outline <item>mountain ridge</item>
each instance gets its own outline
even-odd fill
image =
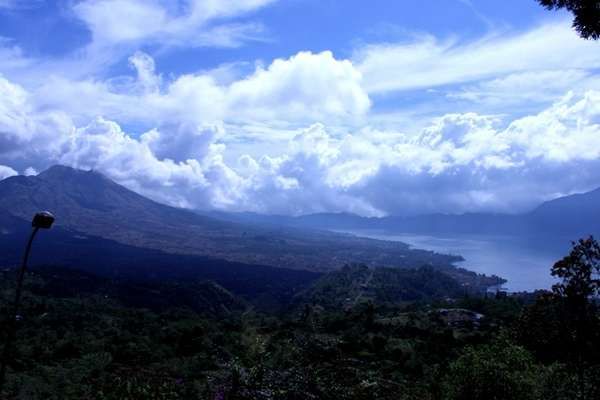
[[[264,223],[274,225],[285,225],[317,229],[341,230],[370,229],[401,233],[438,234],[485,234],[494,235],[498,234],[517,235],[569,235],[575,237],[600,234],[600,187],[591,191],[561,197],[542,203],[529,212],[513,214],[470,212],[459,214],[447,214],[439,213],[408,216],[365,217],[347,213],[324,213],[303,215],[297,217],[277,215],[272,216],[250,213],[234,213],[212,212],[207,215],[232,221]]]
[[[10,216],[27,220],[37,211],[47,209],[56,214],[56,227],[81,235],[108,239],[125,245],[162,251],[171,254],[206,256],[227,261],[315,271],[326,271],[336,269],[348,263],[364,263],[368,265],[406,267],[419,267],[427,264],[448,270],[461,257],[440,255],[429,251],[409,249],[408,245],[402,243],[361,238],[318,230],[307,231],[293,227],[277,227],[227,221],[158,203],[142,196],[114,182],[96,171],[84,171],[62,166],[54,166],[36,176],[16,176],[0,181],[0,211]]]

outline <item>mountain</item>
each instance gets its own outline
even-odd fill
[[[600,188],[597,189],[586,193],[576,194],[559,198],[544,203],[525,216],[532,222],[532,224],[544,230],[554,232],[575,232],[581,235],[600,234]]]
[[[600,235],[600,188],[586,193],[570,195],[543,203],[532,211],[521,214],[468,213],[462,214],[431,214],[407,217],[393,216],[379,218],[365,217],[344,213],[330,213],[306,215],[297,217],[279,216],[268,216],[249,213],[221,213],[215,212],[210,215],[223,220],[277,226],[283,225],[303,228],[337,230],[361,230],[368,229],[402,233],[412,233],[434,235],[465,234],[506,235],[566,236],[575,238],[592,234]]]
[[[14,218],[29,220],[34,213],[40,210],[51,210],[56,216],[56,227],[84,242],[88,236],[98,240],[108,240],[118,244],[173,254],[204,257],[248,264],[318,271],[332,270],[350,263],[402,267],[416,267],[428,265],[449,269],[452,263],[462,258],[454,256],[446,256],[427,251],[409,249],[407,245],[397,242],[373,240],[323,231],[301,229],[285,226],[271,226],[228,221],[157,203],[119,185],[97,172],[78,170],[62,166],[55,166],[36,176],[16,176],[0,181],[0,215],[4,214],[5,223],[0,230],[9,231],[14,225]]]
[[[320,273],[253,264],[234,262],[204,256],[172,254],[157,250],[127,245],[99,237],[85,235],[56,226],[49,232],[41,232],[35,241],[29,262],[30,267],[39,271],[54,270],[54,266],[89,274],[120,282],[132,281],[143,286],[159,284],[172,281],[197,285],[207,281],[211,281],[242,297],[255,305],[272,309],[287,303],[298,293],[320,277]],[[0,267],[10,267],[20,264],[23,249],[30,232],[30,224],[25,220],[0,212]],[[77,284],[73,286],[79,291],[82,285]]]

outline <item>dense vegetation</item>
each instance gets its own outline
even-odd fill
[[[444,275],[428,269],[408,271],[350,266],[339,272],[325,276],[277,312],[265,312],[252,298],[241,299],[216,284],[205,282],[151,283],[109,280],[70,270],[42,269],[27,276],[27,288],[19,323],[19,333],[2,399],[454,399],[598,399],[600,383],[600,368],[598,310],[591,299],[599,293],[600,249],[592,239],[579,242],[570,255],[556,264],[552,272],[563,281],[551,292],[515,295],[477,296],[464,291]],[[6,298],[10,298],[14,273],[8,270],[1,274],[2,315],[6,315]]]

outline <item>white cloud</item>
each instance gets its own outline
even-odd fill
[[[228,23],[222,21],[259,9],[275,0],[229,0],[225,1],[205,0],[166,1],[158,0],[85,0],[74,5],[74,12],[91,30],[96,46],[116,45],[137,42],[156,43],[169,46],[200,46],[211,45],[232,47],[236,46],[243,40],[254,37],[261,31],[262,27],[254,23]],[[212,23],[219,20],[218,26]]]
[[[333,117],[351,118],[366,114],[370,107],[370,99],[361,86],[362,76],[348,60],[336,60],[330,51],[317,54],[302,52],[286,60],[277,58],[267,69],[259,68],[248,78],[234,82],[227,88],[230,110],[246,110],[247,119],[257,115],[261,119],[278,119],[293,120],[309,118],[318,119]]]
[[[102,0],[100,1],[84,1],[75,5],[74,9],[76,14],[87,23],[96,40],[104,42],[115,43],[140,39],[159,34],[168,20],[167,11],[155,1],[123,0]]]
[[[552,107],[534,116],[525,117],[513,122],[502,134],[501,139],[511,143],[513,150],[521,152],[523,156],[529,159],[539,158],[549,162],[568,162],[574,160],[595,160],[600,159],[600,144],[598,140],[600,136],[600,92],[590,91],[580,98],[569,95]]]
[[[156,93],[160,91],[160,89],[162,78],[155,73],[155,64],[154,59],[147,54],[139,51],[129,58],[130,64],[137,70],[137,82],[141,89],[142,93]]]
[[[465,100],[477,104],[481,107],[486,107],[505,112],[510,112],[516,109],[520,111],[528,111],[539,109],[540,104],[550,103],[563,96],[566,91],[572,91],[581,94],[593,89],[600,90],[600,80],[594,73],[584,70],[539,70],[541,71],[516,73],[462,87],[458,90],[452,91],[447,95],[450,100]]]
[[[272,156],[255,157],[243,154],[237,162],[225,162],[226,146],[222,141],[227,135],[224,125],[199,124],[192,121],[178,121],[178,116],[137,138],[125,132],[119,124],[106,118],[96,118],[90,123],[78,125],[59,111],[37,109],[34,97],[21,87],[0,79],[0,161],[18,172],[30,167],[40,170],[55,163],[100,170],[119,182],[154,199],[179,206],[298,214],[325,211],[347,211],[370,215],[430,212],[495,211],[522,211],[553,194],[590,189],[600,184],[600,141],[600,92],[590,91],[584,95],[569,95],[540,113],[517,119],[508,124],[495,117],[473,113],[444,115],[432,121],[428,127],[415,135],[383,132],[368,128],[342,134],[335,133],[325,124],[315,124],[297,131],[289,145]]]
[[[189,123],[181,123],[163,127],[160,131],[155,129],[145,133],[141,136],[141,141],[146,144],[158,158],[163,159],[167,158],[176,161],[184,161],[192,159],[201,159],[207,156],[214,147],[214,143],[225,135],[222,126],[218,125],[205,125],[201,126]]]
[[[248,76],[220,85],[210,73],[203,73],[182,75],[167,83],[156,73],[152,57],[138,51],[129,61],[137,73],[137,80],[125,79],[109,82],[89,80],[76,81],[53,77],[36,90],[34,98],[38,108],[50,108],[65,109],[78,121],[85,121],[100,115],[121,121],[142,121],[154,126],[175,122],[212,123],[218,121],[269,121],[272,125],[277,120],[290,124],[320,120],[330,121],[335,119],[347,121],[359,120],[369,111],[370,99],[361,86],[361,75],[348,60],[336,60],[330,52],[317,53],[303,52],[286,59],[276,59],[266,68],[258,67]]]
[[[86,0],[76,4],[76,14],[90,26],[95,40],[81,55],[103,65],[129,60],[131,75],[106,78],[91,69],[70,67],[78,74],[63,73],[60,62],[49,69],[47,63],[29,59],[9,40],[0,40],[0,70],[12,72],[0,80],[0,178],[21,172],[29,175],[56,163],[100,170],[118,182],[152,198],[178,206],[293,214],[327,211],[347,211],[368,215],[476,211],[522,211],[555,194],[600,187],[600,84],[593,69],[600,67],[598,44],[580,40],[563,24],[550,24],[519,35],[491,36],[470,44],[424,37],[407,44],[379,44],[365,47],[351,60],[335,58],[332,52],[303,52],[262,65],[248,62],[177,76],[157,69],[153,57],[137,49],[149,44],[163,46],[236,45],[259,26],[250,23],[236,24],[232,19],[270,3],[265,0],[203,0],[180,2],[125,0]],[[425,129],[415,127],[415,106],[409,105],[401,122],[392,106],[385,130],[372,109],[370,94],[438,88],[446,108],[425,105],[437,117],[428,119]],[[469,112],[446,112],[455,102],[469,102]],[[485,111],[489,109],[519,109],[520,116]],[[15,80],[12,71],[26,72]],[[103,46],[112,48],[105,53],[97,49]]]
[[[368,93],[381,93],[434,87],[438,86],[464,83],[522,72],[557,70],[592,69],[600,67],[600,43],[582,40],[573,32],[568,23],[550,23],[517,35],[498,33],[470,43],[463,43],[455,39],[441,41],[432,36],[422,36],[411,42],[368,45],[356,52],[354,59],[363,75]]]
[[[39,172],[33,168],[31,167],[29,167],[24,170],[23,175],[28,176],[34,176],[38,174]]]
[[[219,145],[208,145],[203,154],[198,154],[197,158],[180,161],[157,157],[150,147],[147,140],[137,140],[126,134],[117,123],[99,118],[90,124],[76,130],[66,138],[62,154],[58,155],[57,162],[83,169],[94,169],[104,172],[120,183],[160,201],[179,206],[190,207],[198,206],[225,207],[229,205],[230,198],[222,195],[223,187],[229,188],[227,192],[234,199],[236,182],[226,180],[236,175],[229,173],[227,166],[223,164],[220,153],[222,149]]]
[[[450,114],[436,120],[420,134],[411,138],[399,136],[396,143],[375,143],[359,133],[336,139],[330,136],[324,126],[316,125],[296,136],[287,154],[275,159],[245,160],[245,165],[250,165],[252,183],[248,192],[255,210],[288,213],[302,213],[324,211],[347,211],[373,215],[389,213],[394,214],[437,212],[497,211],[516,212],[526,210],[555,194],[586,190],[600,186],[600,177],[596,172],[600,166],[600,92],[590,92],[583,96],[566,98],[538,114],[518,119],[506,126],[495,117],[473,114]]]
[[[18,174],[15,170],[9,167],[2,165],[0,165],[0,180],[10,177],[10,176],[14,176]]]
[[[45,164],[50,157],[60,151],[60,134],[68,131],[72,128],[70,118],[60,111],[45,111],[35,110],[32,104],[32,99],[30,94],[20,86],[12,83],[0,76],[0,162],[7,163],[20,163],[27,159]]]

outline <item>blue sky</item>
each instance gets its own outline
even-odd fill
[[[518,212],[529,209],[543,200],[600,186],[600,127],[600,50],[598,42],[582,40],[572,30],[568,13],[546,11],[533,0],[486,1],[464,0],[389,1],[327,0],[0,0],[0,178],[16,174],[34,174],[55,163],[97,169],[132,189],[163,202],[186,207],[292,214],[341,211],[370,215],[487,211]]]
[[[350,56],[355,45],[361,41],[382,40],[387,41],[401,39],[416,32],[427,32],[441,37],[455,35],[467,38],[475,38],[487,32],[491,26],[525,29],[538,22],[550,19],[550,15],[533,1],[508,0],[497,4],[488,1],[440,0],[391,2],[386,0],[375,0],[367,2],[359,0],[290,0],[278,2],[256,10],[240,19],[264,24],[263,41],[249,42],[243,46],[227,51],[204,48],[194,50],[181,49],[170,54],[175,59],[159,58],[158,66],[162,69],[178,73],[189,72],[195,68],[210,68],[222,63],[238,61],[244,59],[251,62],[257,59],[269,60],[307,50],[315,52],[331,50],[342,57]],[[5,1],[3,11],[0,15],[0,32],[2,36],[14,39],[25,52],[32,55],[53,57],[65,55],[83,46],[91,40],[91,32],[72,12],[73,0],[40,1],[23,0]]]

